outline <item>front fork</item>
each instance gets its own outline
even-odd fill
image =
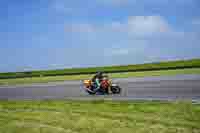
[[[110,94],[112,93],[111,88],[112,81],[111,80],[107,81],[109,82],[108,91],[109,95]]]

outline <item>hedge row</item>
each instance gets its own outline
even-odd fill
[[[156,63],[140,64],[135,65],[117,66],[98,67],[84,68],[78,68],[68,69],[56,70],[42,71],[38,71],[20,72],[14,72],[4,73],[0,73],[0,79],[19,78],[30,77],[49,76],[71,75],[89,74],[93,74],[97,72],[98,71],[104,71],[105,73],[109,73],[128,72],[135,72],[144,71],[163,70],[177,69],[190,68],[200,68],[200,59],[193,59],[191,60],[184,60],[176,61],[160,62]]]

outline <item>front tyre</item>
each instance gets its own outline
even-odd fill
[[[111,89],[112,93],[115,94],[120,94],[121,90],[122,89],[118,86],[112,86]]]

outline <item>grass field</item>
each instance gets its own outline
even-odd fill
[[[69,133],[134,133],[132,132],[139,133],[200,133],[200,105],[194,105],[189,102],[176,102],[172,103],[150,102],[144,102],[140,101],[136,102],[125,102],[97,101],[0,101],[0,133]]]
[[[0,79],[0,85],[12,85],[21,84],[38,83],[54,82],[57,81],[74,80],[79,80],[91,78],[94,75],[74,75],[70,76],[69,75],[65,76],[57,76],[41,77],[25,78],[7,79]],[[136,72],[117,73],[110,74],[108,75],[112,78],[119,78],[136,77],[154,76],[163,76],[170,75],[187,74],[200,74],[200,68],[193,68],[191,69],[186,69],[168,70],[154,71]]]
[[[200,59],[192,59],[190,60],[184,60],[174,61],[160,62],[154,63],[138,64],[134,65],[116,66],[111,66],[99,67],[81,68],[64,69],[58,70],[39,71],[35,71],[19,72],[1,73],[0,74],[0,79],[18,78],[29,77],[51,76],[73,75],[87,74],[95,73],[97,71],[102,71],[110,73],[119,72],[137,72],[155,70],[167,70],[181,68],[200,68]]]

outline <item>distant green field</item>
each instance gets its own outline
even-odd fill
[[[140,101],[136,102],[125,102],[97,101],[0,101],[0,133],[134,133],[200,133],[200,105],[194,105],[190,102],[185,101],[179,102],[167,103],[169,102],[146,102]]]
[[[87,74],[89,75],[75,75],[57,76],[52,76],[40,77],[24,78],[6,79],[0,79],[0,85],[11,85],[24,84],[39,83],[43,83],[59,81],[74,80],[78,80],[89,79],[94,75]],[[117,73],[107,74],[112,78],[122,78],[135,77],[139,77],[156,76],[170,76],[182,74],[200,74],[200,68],[191,68],[189,69],[185,69],[167,70],[154,71],[136,72],[131,72]]]
[[[13,72],[7,73],[0,73],[0,79],[16,78],[33,77],[39,77],[44,76],[42,77],[49,76],[55,76],[72,75],[89,74],[93,74],[97,71],[103,71],[107,73],[111,73],[128,72],[139,72],[146,71],[165,70],[179,69],[188,68],[200,68],[200,59],[194,59],[190,60],[173,61],[163,62],[144,64],[131,65],[121,66],[114,66],[100,67],[82,68],[65,69],[61,70],[57,70],[41,71],[20,72],[12,73]]]

